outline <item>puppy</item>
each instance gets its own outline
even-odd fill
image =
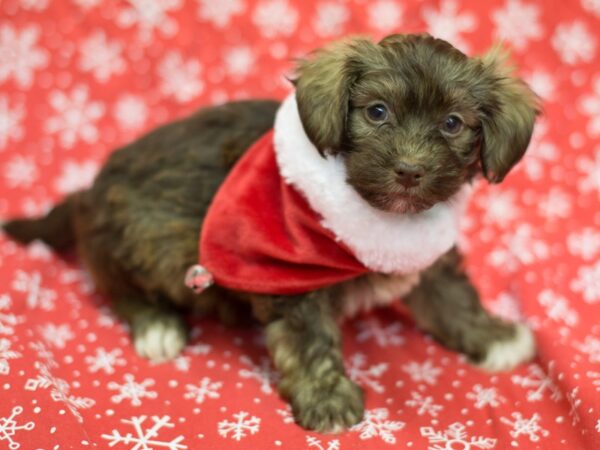
[[[242,101],[204,109],[189,117],[162,127],[113,153],[89,189],[70,195],[44,218],[15,220],[3,225],[7,233],[24,244],[38,238],[60,251],[75,245],[99,290],[112,298],[117,314],[129,323],[137,353],[154,361],[171,359],[182,351],[188,335],[181,313],[191,310],[213,312],[228,324],[250,314],[264,325],[268,349],[281,376],[279,391],[291,404],[295,420],[305,428],[323,432],[338,431],[360,422],[363,416],[363,393],[344,373],[338,319],[403,297],[418,324],[445,346],[463,353],[486,370],[506,370],[534,356],[534,342],[528,328],[492,317],[481,307],[478,295],[462,269],[455,245],[455,220],[465,185],[480,173],[490,182],[498,184],[522,157],[528,145],[538,110],[537,96],[505,67],[503,54],[495,50],[480,58],[469,58],[444,41],[425,35],[391,35],[377,43],[358,38],[337,43],[316,52],[298,64],[294,93],[281,106],[275,101]],[[253,262],[239,264],[236,254],[257,241],[272,253],[262,260],[277,260],[266,272],[252,272],[243,284],[230,273],[254,270]],[[266,168],[279,168],[282,183],[271,183],[266,193],[253,194],[271,181],[229,186],[228,174],[242,183]],[[288,202],[282,234],[271,230],[262,211],[280,204]],[[287,249],[286,233],[294,233],[300,228],[299,239],[313,247],[309,262],[296,257],[305,253]],[[275,126],[275,152],[254,150],[253,144]],[[204,279],[194,292],[183,281],[191,266]],[[268,228],[262,237],[243,239],[239,237],[250,222],[256,222],[252,234]],[[297,285],[285,284],[292,267],[301,267]],[[335,271],[324,263],[329,253],[335,254]],[[251,210],[247,218],[235,218],[239,208]],[[274,255],[280,252],[289,259],[280,264]],[[257,153],[264,156],[261,168],[257,169]]]

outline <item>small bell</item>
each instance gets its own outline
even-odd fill
[[[200,294],[214,283],[214,279],[211,273],[206,270],[203,266],[197,264],[190,267],[187,272],[185,276],[185,285],[191,289],[196,293]]]

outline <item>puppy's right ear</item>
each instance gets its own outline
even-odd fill
[[[361,68],[364,64],[363,57],[375,51],[377,45],[366,39],[355,38],[351,40],[337,42],[311,54],[308,59],[300,61],[296,69],[296,76],[294,80],[296,87],[296,96],[300,117],[307,135],[322,155],[327,151],[335,153],[341,149],[345,131],[350,99],[350,89],[360,74]]]

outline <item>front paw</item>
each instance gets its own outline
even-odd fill
[[[334,384],[325,386],[317,380],[309,378],[301,378],[295,381],[291,391],[295,392],[291,399],[292,409],[295,418],[298,424],[307,429],[323,433],[339,433],[362,421],[364,410],[364,396],[361,388],[345,376],[341,375]]]
[[[135,319],[132,325],[132,335],[136,351],[139,356],[146,358],[153,362],[164,362],[175,358],[180,355],[187,341],[187,329],[181,317],[175,314],[164,313],[162,314],[155,314],[141,315]]]
[[[477,365],[486,370],[494,372],[501,371],[508,371],[520,364],[530,360],[535,356],[536,350],[534,337],[532,332],[526,325],[519,323],[511,324],[515,332],[508,338],[500,339],[490,342],[484,358]]]

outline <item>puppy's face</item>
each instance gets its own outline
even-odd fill
[[[377,44],[359,39],[338,44],[318,52],[312,58],[300,64],[296,81],[299,112],[308,136],[321,152],[340,154],[346,165],[349,182],[365,200],[375,207],[394,212],[410,213],[421,211],[449,198],[480,170],[491,182],[499,182],[522,156],[529,142],[538,108],[536,97],[523,82],[513,77],[503,65],[503,57],[497,53],[491,53],[483,58],[469,58],[446,42],[424,35],[392,35]]]

